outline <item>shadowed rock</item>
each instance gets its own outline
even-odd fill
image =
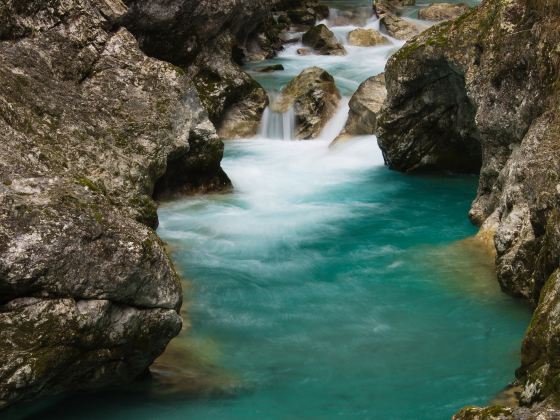
[[[419,10],[418,14],[420,19],[435,21],[449,20],[454,19],[469,11],[469,7],[463,3],[434,3],[425,8]]]

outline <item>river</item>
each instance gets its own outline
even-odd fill
[[[154,368],[156,381],[131,389],[44,402],[38,412],[44,417],[95,419],[284,419],[315,418],[446,419],[463,406],[488,403],[509,382],[519,362],[519,348],[531,311],[500,292],[489,257],[469,238],[477,232],[466,216],[476,192],[477,178],[469,175],[409,176],[387,170],[374,136],[359,138],[332,149],[327,146],[344,125],[348,99],[362,81],[383,71],[387,58],[403,44],[393,39],[390,46],[367,48],[346,46],[349,54],[343,57],[297,56],[298,44],[289,47],[273,60],[248,66],[248,71],[273,94],[306,67],[320,66],[332,74],[345,98],[338,113],[316,141],[291,141],[290,115],[283,123],[267,121],[257,138],[227,141],[223,166],[235,185],[234,193],[194,197],[161,206],[159,235],[169,243],[176,263],[185,278],[185,310],[192,325],[189,332],[178,337]],[[256,67],[274,63],[282,64],[286,71],[264,74],[253,71]],[[332,1],[332,7],[361,7],[369,2],[346,2]],[[341,42],[354,26],[332,27]],[[378,23],[371,17],[364,25],[378,29]]]

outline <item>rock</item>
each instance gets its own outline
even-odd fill
[[[328,21],[330,26],[347,26],[351,25],[360,27],[365,26],[369,18],[371,18],[371,8],[359,8],[352,10],[336,10],[332,11],[329,17]]]
[[[144,54],[132,33],[122,23],[136,28],[135,15],[120,0],[48,2],[22,0],[2,2],[0,10],[0,232],[0,407],[41,396],[118,384],[141,377],[182,327],[179,314],[182,298],[180,279],[154,230],[158,223],[155,199],[178,193],[193,193],[228,189],[232,185],[220,166],[224,148],[184,69]],[[152,41],[144,37],[142,44],[147,47]]]
[[[269,1],[261,0],[227,0],[219,3],[219,8],[213,0],[155,0],[148,2],[137,0],[127,0],[130,7],[125,19],[127,26],[139,39],[141,47],[150,55],[170,62],[185,69],[195,86],[212,123],[217,127],[219,135],[224,138],[252,136],[256,134],[263,113],[268,103],[267,93],[238,65],[245,59],[261,60],[272,57],[276,51],[273,47],[261,48],[268,42],[277,43],[277,49],[281,48],[280,40],[273,39],[276,33],[263,32],[262,26],[271,21]]]
[[[324,127],[336,111],[341,98],[340,94],[335,84],[333,77],[323,69],[317,67],[313,67],[305,70],[290,82],[283,90],[280,96],[271,106],[273,112],[286,112],[292,107],[294,107],[296,118],[296,138],[301,139],[312,139],[318,136]]]
[[[315,25],[317,21],[325,19],[329,16],[329,9],[327,6],[323,5],[317,0],[276,0],[273,9],[278,10],[286,11],[290,25],[301,25],[311,27]]]
[[[418,14],[420,19],[432,21],[452,20],[456,18],[469,11],[470,8],[464,3],[433,3],[427,7],[419,10]]]
[[[556,79],[560,71],[559,33],[560,13],[542,4],[530,4],[521,0],[506,2],[489,0],[456,20],[439,24],[410,41],[388,61],[386,72],[388,99],[378,119],[378,138],[387,163],[391,168],[410,172],[434,169],[480,173],[478,193],[470,212],[471,219],[485,231],[494,233],[493,242],[496,252],[497,276],[503,291],[527,299],[537,308],[522,348],[522,365],[516,374],[523,389],[522,402],[532,407],[540,401],[558,401],[556,362],[559,358],[556,307],[559,286],[560,220],[557,209],[560,205],[560,151],[557,144],[560,133],[560,90]]]
[[[422,29],[410,22],[396,16],[392,14],[385,14],[380,18],[381,22],[387,33],[394,38],[401,40],[408,40],[419,34],[422,30]]]
[[[223,35],[216,42],[216,46],[200,53],[193,64],[187,69],[187,73],[192,79],[196,88],[201,101],[208,113],[210,120],[216,127],[221,138],[244,138],[253,136],[257,133],[264,110],[268,104],[268,96],[265,90],[251,77],[236,64],[227,53],[232,49],[233,41],[229,35]]]
[[[300,42],[301,38],[301,36],[299,35],[287,32],[283,32],[279,34],[280,41],[284,44],[292,44]]]
[[[390,13],[399,16],[403,13],[406,7],[413,6],[417,5],[415,0],[373,0],[373,7],[374,13],[378,15],[386,13]]]
[[[284,66],[281,64],[276,64],[274,65],[273,65],[262,67],[256,69],[257,72],[266,73],[268,73],[278,71],[284,71]]]
[[[378,45],[382,45],[389,44],[389,41],[378,32],[378,31],[371,29],[358,28],[350,32],[348,36],[348,40],[350,44],[355,46],[370,47]]]
[[[303,35],[302,40],[302,44],[313,49],[322,55],[345,55],[346,51],[342,45],[336,40],[335,34],[323,24],[321,24],[312,28]]]
[[[371,135],[375,134],[377,127],[377,116],[381,109],[387,94],[385,86],[385,77],[383,73],[382,74],[369,78],[361,84],[356,92],[352,97],[349,103],[350,111],[344,128],[340,135],[333,141],[333,145],[352,136],[365,135]]]
[[[297,50],[297,54],[300,55],[305,56],[312,55],[313,53],[313,51],[311,49],[307,48],[300,48]]]
[[[422,28],[417,25],[398,16],[402,7],[402,3],[398,2],[390,2],[385,0],[381,0],[374,3],[374,11],[380,20],[381,25],[390,36],[400,40],[408,40],[421,33],[424,28]]]
[[[453,420],[504,420],[508,419],[523,420],[530,420],[534,419],[545,420],[553,420],[558,418],[559,412],[558,410],[552,407],[548,407],[544,404],[540,404],[530,408],[524,407],[516,407],[492,406],[483,408],[477,407],[468,407],[463,409],[458,413],[453,416]]]

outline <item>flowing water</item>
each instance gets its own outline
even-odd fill
[[[185,287],[185,307],[192,325],[189,333],[179,336],[155,367],[157,380],[133,389],[45,402],[31,414],[47,418],[122,419],[288,419],[313,418],[446,419],[464,405],[488,403],[511,379],[519,360],[519,348],[530,310],[500,293],[487,255],[476,242],[466,239],[477,231],[465,217],[476,191],[477,179],[471,176],[408,176],[387,170],[373,136],[359,138],[332,149],[327,146],[344,125],[349,97],[361,81],[382,71],[388,57],[403,44],[394,40],[390,46],[363,48],[347,46],[348,57],[297,56],[295,44],[275,59],[248,68],[281,62],[287,70],[271,74],[251,73],[273,94],[307,66],[319,65],[333,74],[344,97],[339,111],[317,141],[292,141],[293,113],[276,114],[268,110],[257,138],[227,142],[223,166],[235,185],[235,193],[190,198],[161,207],[159,234],[170,244],[177,265],[189,282]],[[353,26],[333,27],[342,42]],[[378,23],[371,18],[365,25],[376,29]]]

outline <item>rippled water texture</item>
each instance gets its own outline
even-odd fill
[[[287,71],[264,75],[253,73],[272,92],[277,91],[304,68],[316,64],[332,72],[345,98],[339,111],[318,141],[283,141],[263,137],[227,142],[223,166],[235,185],[235,193],[190,198],[161,207],[159,234],[168,242],[176,263],[190,283],[185,285],[185,309],[192,324],[190,332],[176,339],[164,357],[155,365],[156,380],[133,388],[86,397],[47,402],[38,411],[42,417],[96,419],[292,419],[309,418],[444,419],[466,404],[486,404],[509,382],[518,363],[520,342],[529,317],[529,310],[499,292],[491,261],[478,243],[468,238],[476,232],[466,215],[476,192],[476,176],[407,176],[386,169],[374,136],[359,138],[332,149],[327,146],[344,124],[348,98],[361,81],[382,71],[387,59],[402,43],[395,41],[389,46],[373,48],[349,47],[348,57],[298,57],[293,45],[272,62],[282,63]],[[342,42],[352,27],[336,27],[335,32]],[[285,139],[269,126],[267,137]],[[279,120],[274,127],[291,126]],[[373,19],[366,26],[379,27]]]

